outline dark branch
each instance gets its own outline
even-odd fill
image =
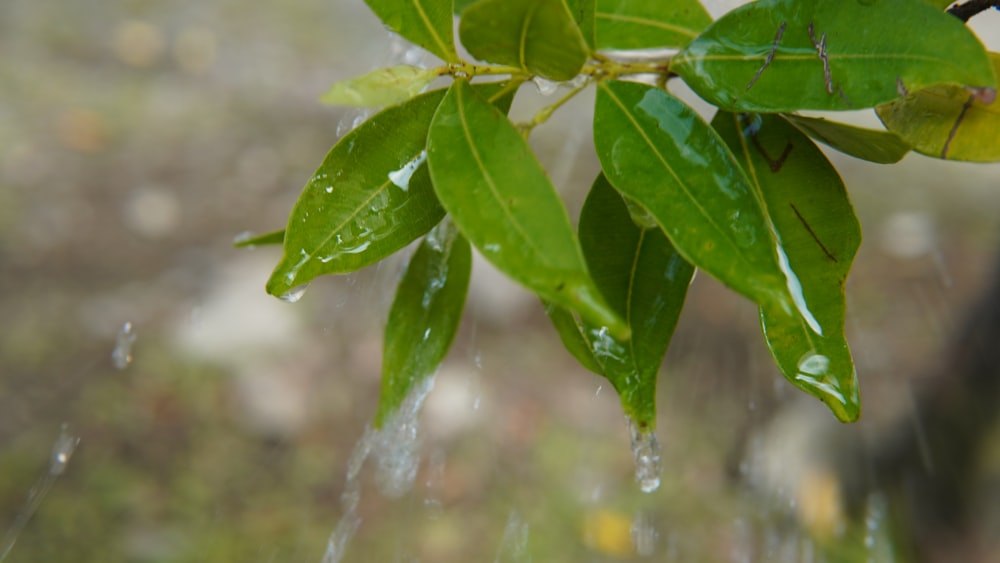
[[[974,16],[991,8],[1000,10],[1000,0],[971,0],[955,5],[946,11],[964,22],[966,22]]]

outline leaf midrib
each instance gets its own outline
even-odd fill
[[[651,19],[638,16],[632,16],[603,12],[596,12],[596,18],[605,20],[622,22],[661,29],[681,34],[692,39],[698,36],[698,30],[694,30]]]
[[[551,266],[546,257],[534,243],[524,230],[522,226],[504,203],[503,199],[497,190],[495,182],[483,163],[481,155],[475,145],[467,121],[462,90],[459,86],[455,91],[459,118],[466,141],[477,167],[497,205],[508,219],[514,230],[525,245],[542,260],[539,261]]]
[[[687,187],[660,152],[641,126],[620,100],[610,89],[607,85],[601,85],[602,89],[608,94],[640,135],[663,166],[674,180],[680,190],[695,207],[708,224],[726,241],[737,250],[736,254],[741,262],[752,270],[757,270],[747,261],[742,252],[739,251],[739,247],[726,231],[715,222],[712,217],[690,192]]]

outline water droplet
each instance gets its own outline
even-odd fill
[[[559,86],[558,82],[551,81],[541,77],[536,76],[532,80],[540,94],[544,96],[549,96],[554,94],[557,90]]]
[[[125,369],[133,360],[132,351],[132,346],[136,339],[136,335],[133,330],[132,322],[125,322],[116,337],[116,343],[111,355],[112,366],[119,370]]]
[[[586,74],[580,74],[573,78],[570,82],[571,86],[576,89],[582,87],[589,81],[591,77]]]
[[[602,391],[603,387],[603,385],[599,385],[595,393],[595,397],[600,395]]]
[[[80,441],[79,437],[73,435],[68,432],[68,424],[63,423],[60,434],[54,444],[51,452],[50,461],[49,473],[54,476],[61,475],[65,470],[66,466]]]
[[[388,173],[388,177],[391,182],[402,190],[407,192],[409,185],[410,179],[419,166],[425,162],[427,154],[425,149],[415,157],[401,166],[399,169]]]
[[[253,231],[245,230],[235,235],[232,241],[234,245],[237,245],[247,241],[254,237]]]
[[[499,563],[523,563],[530,560],[527,550],[529,535],[529,527],[516,510],[510,511],[495,561]]]
[[[424,504],[434,518],[441,515],[442,511],[442,502],[439,497],[444,487],[445,473],[445,455],[443,449],[435,449],[430,453],[427,465],[426,496],[424,500]]]
[[[296,303],[302,298],[308,288],[308,284],[303,284],[292,288],[282,294],[279,298],[283,301],[290,303]]]
[[[632,419],[627,419],[631,440],[631,446],[635,467],[635,478],[643,492],[649,493],[658,489],[660,485],[661,464],[660,447],[654,431],[643,429]]]
[[[57,479],[65,470],[67,464],[80,441],[79,437],[71,435],[68,430],[68,425],[64,423],[61,428],[59,436],[53,444],[48,471],[43,474],[30,489],[24,506],[8,529],[0,545],[0,562],[4,561],[16,542],[19,536]]]

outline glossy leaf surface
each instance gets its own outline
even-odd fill
[[[385,258],[424,234],[443,218],[444,212],[437,200],[425,165],[427,132],[431,120],[446,91],[439,90],[421,95],[403,104],[385,109],[342,138],[333,148],[307,184],[292,211],[284,239],[284,255],[267,284],[268,293],[280,296],[320,275],[351,272]],[[476,85],[486,95],[496,95],[503,89],[503,83]],[[511,99],[509,95],[497,102],[508,107]]]
[[[956,18],[925,3],[908,0],[849,1],[841,0],[762,0],[739,7],[722,17],[674,58],[670,70],[681,75],[696,93],[717,107],[739,111],[779,112],[801,109],[832,110],[860,109],[890,102],[904,92],[944,83],[966,86],[996,88],[996,80],[990,61],[976,37]]]
[[[358,107],[375,107],[391,105],[405,101],[417,95],[439,75],[436,70],[404,65],[399,65],[375,70],[359,77],[334,84],[320,99],[325,104]]]
[[[856,420],[860,413],[857,377],[844,332],[845,308],[844,284],[861,240],[859,224],[838,173],[815,144],[799,130],[780,116],[719,112],[712,123],[744,167],[765,206],[784,254],[781,260],[789,276],[789,288],[800,305],[797,312],[767,305],[761,307],[761,324],[770,350],[783,374],[795,385],[825,402],[840,420],[846,422]],[[798,313],[803,310],[809,311],[811,319]]]
[[[694,272],[693,267],[682,258],[659,228],[643,229],[634,223],[622,197],[601,174],[595,182],[581,212],[579,228],[579,236],[587,264],[603,296],[630,327],[632,336],[628,341],[617,340],[600,327],[577,319],[565,309],[549,309],[564,344],[587,368],[607,378],[619,394],[625,414],[644,430],[655,428],[655,393],[657,376],[672,335]]]
[[[697,0],[597,0],[597,14],[596,19],[597,49],[624,49],[679,48],[687,45],[712,22],[712,18]]]
[[[905,98],[877,108],[878,115],[889,130],[895,132],[913,145],[915,150],[925,155],[953,160],[988,162],[1000,161],[1000,101],[994,98],[989,104],[975,98],[971,93],[960,87],[941,85],[914,92]],[[991,56],[996,72],[1000,75],[1000,55],[992,52]]]
[[[454,46],[452,20],[453,5],[452,0],[365,0],[370,9],[380,18],[385,25],[406,39],[426,49],[447,62],[459,62]]]
[[[480,0],[467,8],[462,14],[459,31],[462,43],[475,58],[488,62],[514,66],[549,79],[559,81],[569,80],[576,76],[588,59],[588,46],[564,0]]]
[[[400,283],[388,317],[383,344],[383,359],[381,392],[374,426],[379,427],[400,405],[413,387],[435,372],[448,350],[459,326],[467,293],[471,269],[471,251],[468,243],[449,220],[445,220],[432,230],[417,248]]]
[[[770,228],[748,178],[718,135],[692,110],[677,98],[662,90],[638,83],[608,81],[599,85],[595,109],[594,126],[595,144],[604,172],[613,186],[650,212],[682,255],[690,262],[757,303],[789,304],[785,279],[777,262]]]
[[[234,242],[234,246],[238,248],[253,248],[257,246],[276,245],[283,244],[285,230],[279,230],[259,235],[239,236]]]
[[[824,119],[794,115],[785,115],[789,121],[809,136],[839,151],[854,157],[876,163],[887,164],[898,162],[910,151],[910,145],[897,135],[888,131],[863,128]]]
[[[478,250],[500,270],[536,293],[543,299],[573,309],[594,324],[608,326],[613,334],[626,338],[628,331],[624,323],[605,302],[589,276],[566,210],[526,141],[505,115],[475,94],[466,81],[458,80],[452,85],[434,117],[428,136],[428,162],[435,189],[441,202],[461,231]]]

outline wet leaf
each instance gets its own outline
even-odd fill
[[[906,90],[913,91],[938,84],[996,88],[996,79],[988,57],[978,39],[956,18],[925,3],[908,0],[849,1],[839,0],[762,0],[739,7],[719,19],[672,60],[671,68],[699,95],[712,104],[729,110],[771,112],[805,109],[828,110],[860,109],[890,102]]]
[[[467,293],[471,269],[471,251],[469,245],[450,221],[445,220],[430,232],[416,250],[399,285],[389,314],[384,336],[381,392],[375,422],[377,428],[398,408],[413,387],[435,372],[447,352],[458,329]]]
[[[877,114],[889,130],[898,134],[913,146],[916,151],[929,156],[953,160],[984,162],[1000,162],[1000,102],[994,98],[990,104],[978,99],[966,89],[955,86],[940,85],[914,92],[905,98],[877,108]],[[1000,54],[990,53],[996,73],[1000,76]]]
[[[778,265],[770,228],[748,178],[718,135],[692,110],[678,99],[664,91],[643,84],[611,81],[599,84],[595,109],[594,126],[595,144],[604,172],[613,186],[650,212],[678,250],[687,260],[759,304],[774,303],[785,307],[789,304],[784,275]]]
[[[439,75],[435,69],[426,69],[405,65],[399,65],[375,70],[359,77],[334,84],[320,99],[325,104],[359,107],[374,107],[391,105],[405,101],[417,95]]]
[[[579,244],[571,226],[567,212],[550,181],[522,135],[504,115],[477,95],[463,79],[453,84],[434,117],[428,136],[428,163],[438,197],[461,231],[479,251],[501,271],[547,300],[574,310],[594,324],[608,326],[615,336],[627,338],[627,327],[605,302],[588,274]]]
[[[443,218],[444,212],[437,200],[424,162],[428,126],[446,90],[437,90],[419,96],[403,104],[385,109],[342,138],[331,150],[305,187],[290,215],[284,239],[284,254],[267,284],[267,292],[280,296],[320,275],[351,272],[387,257],[425,233]],[[475,86],[486,95],[496,95],[503,91],[504,83],[492,83]],[[511,97],[509,93],[496,103],[509,107]]]
[[[247,234],[250,236],[238,236],[234,241],[234,246],[238,248],[253,248],[257,246],[274,245],[279,245],[283,243],[285,230],[279,230],[255,236]]]
[[[677,252],[659,228],[643,229],[635,224],[622,197],[601,174],[595,182],[580,215],[579,236],[588,267],[603,296],[614,309],[629,325],[633,336],[627,341],[615,339],[602,328],[578,319],[564,309],[548,308],[565,345],[588,369],[607,378],[619,394],[625,414],[643,429],[655,428],[655,392],[657,376],[678,319],[694,270]]]
[[[861,240],[860,226],[838,173],[815,144],[794,126],[778,115],[742,114],[719,112],[712,123],[746,170],[766,209],[784,253],[782,261],[788,276],[788,287],[799,307],[793,311],[767,305],[761,306],[761,324],[770,350],[785,377],[798,387],[822,400],[842,422],[858,419],[860,408],[857,377],[844,332],[845,308],[844,284]]]
[[[863,128],[824,119],[793,115],[785,115],[789,121],[809,136],[839,151],[854,157],[875,163],[888,164],[898,162],[910,151],[910,145],[897,135],[888,131]]]
[[[406,39],[426,49],[447,62],[460,62],[454,46],[452,20],[453,5],[452,0],[365,0],[370,9],[380,18],[385,25]]]
[[[587,44],[564,0],[480,0],[467,8],[462,14],[459,29],[461,41],[473,56],[484,61],[518,67],[551,80],[562,81],[574,78],[589,58]]]
[[[698,0],[597,0],[597,49],[610,49],[680,48],[688,44],[712,22],[712,18]]]

